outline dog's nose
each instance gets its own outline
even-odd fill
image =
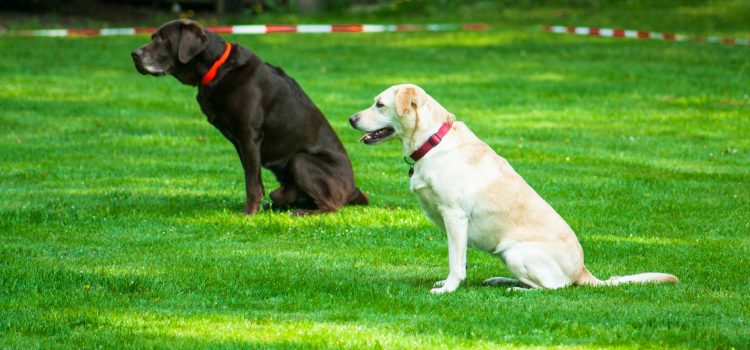
[[[135,60],[139,60],[141,58],[142,54],[142,50],[140,48],[135,50],[131,53],[131,57]]]
[[[359,119],[359,115],[358,113],[353,115],[349,118],[349,121],[351,126],[356,128],[355,124],[356,124]]]

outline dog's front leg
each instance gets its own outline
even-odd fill
[[[437,282],[435,286],[431,291],[434,294],[450,293],[457,289],[466,276],[466,257],[468,234],[468,218],[461,209],[440,209],[448,241],[449,269],[449,274],[445,280]]]
[[[247,139],[237,144],[245,176],[246,200],[246,206],[244,212],[249,215],[253,215],[259,210],[260,204],[264,191],[261,178],[260,165],[260,153],[259,146],[251,139]]]

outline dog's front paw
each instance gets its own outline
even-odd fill
[[[258,213],[259,209],[259,204],[253,204],[255,205],[249,204],[248,204],[243,211],[246,215],[254,215]]]
[[[248,215],[249,216],[257,214],[258,210],[256,209],[247,209],[243,210],[244,214]]]
[[[435,288],[431,289],[431,294],[441,294],[450,293],[456,290],[459,286],[461,282],[454,280],[446,279],[446,280],[435,282]]]

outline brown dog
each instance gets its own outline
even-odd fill
[[[331,212],[346,204],[368,204],[368,199],[355,185],[351,162],[343,146],[325,117],[294,80],[281,69],[264,62],[251,51],[236,44],[231,44],[194,22],[186,20],[174,20],[163,25],[153,34],[150,42],[133,51],[132,56],[138,72],[157,76],[170,74],[184,84],[198,87],[197,101],[207,118],[236,148],[244,169],[247,200],[245,210],[246,214],[256,214],[264,193],[259,169],[261,165],[272,171],[281,186],[270,194],[274,208],[298,208],[293,214],[298,215]]]

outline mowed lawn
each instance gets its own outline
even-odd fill
[[[169,77],[143,77],[134,70],[129,52],[147,41],[146,36],[72,39],[0,37],[0,343],[2,348],[239,347],[280,348],[384,348],[609,347],[748,348],[750,341],[750,51],[748,47],[576,37],[542,33],[537,26],[496,24],[487,32],[229,36],[293,75],[327,116],[353,159],[358,185],[371,196],[372,206],[345,208],[331,215],[291,218],[287,212],[264,212],[252,217],[243,215],[243,175],[233,147],[204,119],[194,98],[196,91]],[[428,289],[447,274],[446,237],[424,217],[408,187],[407,168],[397,141],[371,148],[357,143],[360,133],[348,127],[347,116],[368,106],[375,95],[392,84],[418,83],[506,159],[573,226],[585,250],[587,267],[599,278],[652,270],[673,273],[682,281],[677,285],[632,285],[600,288],[574,287],[553,291],[511,292],[481,285],[482,279],[510,274],[498,259],[470,250],[467,281],[455,293],[433,297]],[[267,193],[277,186],[270,172],[263,173]]]

